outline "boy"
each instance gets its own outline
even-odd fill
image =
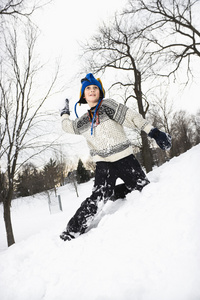
[[[139,163],[134,156],[130,142],[126,136],[123,127],[137,128],[146,132],[150,137],[155,139],[159,146],[164,150],[170,149],[171,145],[171,137],[163,132],[160,132],[157,128],[153,128],[141,115],[135,112],[124,105],[120,104],[113,100],[109,99],[104,99],[105,92],[100,79],[95,79],[93,74],[89,73],[81,82],[80,100],[75,104],[75,113],[77,103],[82,104],[87,103],[91,109],[81,117],[73,121],[69,119],[69,103],[67,99],[65,108],[61,112],[63,130],[69,133],[83,135],[85,138],[89,147],[91,155],[96,163],[96,170],[93,190],[91,196],[84,201],[68,223],[66,229],[59,237],[65,241],[73,239],[86,231],[97,213],[100,206],[108,200],[114,200],[125,197],[129,193],[134,190],[142,190],[149,182]],[[116,186],[116,182],[117,178],[121,178],[124,183]]]

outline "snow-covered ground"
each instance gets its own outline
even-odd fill
[[[7,300],[200,300],[200,294],[200,144],[179,157],[175,158],[148,174],[151,184],[145,187],[141,194],[136,191],[127,196],[127,200],[119,200],[115,203],[109,202],[105,205],[99,222],[89,232],[70,242],[64,242],[58,238],[67,222],[84,199],[89,196],[92,188],[93,181],[79,186],[79,198],[76,197],[75,189],[70,185],[59,188],[64,212],[50,214],[46,195],[37,195],[33,197],[21,198],[13,201],[12,210],[12,218],[16,244],[7,249],[3,219],[2,216],[0,222],[0,300]]]

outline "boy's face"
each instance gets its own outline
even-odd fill
[[[99,86],[94,85],[90,85],[86,87],[84,91],[84,97],[89,106],[92,107],[96,106],[99,100],[100,96],[100,91],[98,87]]]

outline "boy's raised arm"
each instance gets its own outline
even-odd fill
[[[66,132],[72,134],[77,134],[73,125],[74,123],[75,122],[69,119],[70,114],[69,105],[69,101],[67,98],[65,101],[65,107],[62,109],[60,114],[62,118],[62,129]]]

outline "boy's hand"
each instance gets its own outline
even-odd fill
[[[151,130],[148,135],[152,138],[154,138],[159,147],[163,150],[168,150],[170,149],[172,145],[171,141],[171,137],[170,135],[160,131],[156,128],[155,128],[151,129]]]
[[[67,99],[65,99],[65,106],[61,111],[60,115],[63,116],[61,115],[66,114],[70,115],[69,106],[69,100]]]

